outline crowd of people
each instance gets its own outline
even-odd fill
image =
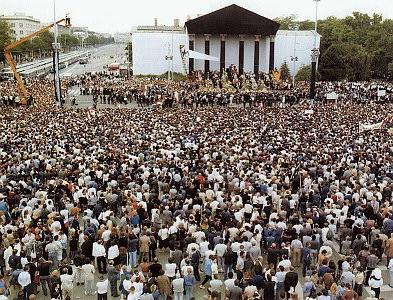
[[[75,287],[83,285],[85,295],[97,295],[98,299],[106,299],[109,295],[129,300],[140,299],[270,299],[348,300],[363,297],[365,286],[370,286],[369,299],[380,298],[381,285],[393,285],[393,280],[384,283],[382,275],[385,265],[393,273],[392,149],[393,144],[388,130],[358,133],[358,120],[376,123],[389,117],[392,105],[372,102],[360,103],[354,102],[322,103],[313,106],[313,114],[305,114],[309,104],[279,107],[258,106],[251,109],[239,107],[214,107],[167,109],[148,108],[101,109],[97,110],[48,107],[4,108],[0,111],[0,229],[1,233],[0,264],[0,293],[4,299],[10,294],[23,299],[45,296],[54,299],[72,299],[80,295]]]
[[[0,298],[34,299],[38,297],[70,300],[78,297],[95,295],[100,300],[106,300],[108,296],[130,300],[195,299],[356,300],[362,297],[370,300],[381,299],[381,286],[393,286],[393,167],[393,146],[389,121],[381,130],[359,132],[359,122],[372,124],[391,120],[393,88],[389,83],[318,83],[316,101],[312,106],[306,101],[308,85],[299,82],[293,89],[229,89],[208,80],[192,82],[168,82],[157,79],[136,78],[129,80],[95,72],[62,82],[65,96],[67,87],[77,87],[82,95],[92,95],[95,105],[137,102],[137,108],[110,109],[64,108],[53,105],[53,88],[49,80],[37,79],[27,83],[34,101],[33,107],[17,106],[16,86],[10,82],[0,82],[0,98],[3,104],[0,115]]]
[[[209,78],[196,77],[193,81],[171,81],[155,78],[133,78],[129,79],[105,72],[99,72],[89,73],[71,78],[62,80],[62,98],[74,105],[78,104],[76,97],[69,97],[66,92],[70,88],[79,88],[79,94],[91,96],[94,108],[100,104],[117,105],[121,104],[125,105],[133,103],[140,107],[160,106],[166,108],[178,107],[185,108],[215,106],[225,107],[235,105],[239,105],[244,107],[296,105],[309,98],[309,82],[299,82],[294,85],[287,83],[276,84],[272,77],[265,74],[260,74],[260,79],[256,82],[254,74],[246,74],[237,76],[228,71],[229,76],[224,74],[220,77],[219,73],[212,73]],[[393,84],[386,82],[318,82],[316,88],[315,102],[322,102],[330,101],[337,102],[355,101],[360,102],[374,101],[384,103],[393,102]],[[50,79],[29,79],[25,84],[30,93],[29,104],[43,105],[47,106],[52,104],[53,87]],[[20,106],[20,101],[15,82],[9,81],[0,82],[0,106]]]

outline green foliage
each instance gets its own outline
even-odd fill
[[[370,79],[370,69],[371,61],[370,56],[366,49],[363,46],[350,43],[335,43],[330,46],[323,54],[321,57],[321,64],[319,69],[322,76],[325,80],[333,80],[331,81],[341,80],[358,81]]]
[[[112,37],[110,38],[101,37],[97,35],[90,35],[85,39],[83,44],[87,46],[88,45],[99,45],[108,44],[114,42],[114,40]]]
[[[125,49],[126,52],[128,57],[128,62],[132,63],[133,55],[133,51],[132,44],[130,41],[128,44],[127,42],[127,47]]]
[[[318,22],[318,32],[321,36],[319,68],[323,80],[355,79],[360,80],[367,79],[371,77],[377,79],[386,79],[389,75],[389,70],[388,66],[393,60],[393,20],[389,19],[383,19],[382,15],[376,14],[370,15],[358,12],[353,12],[353,14],[342,19],[332,16]],[[299,30],[314,30],[314,22],[309,20],[302,21],[298,21],[295,15],[290,16],[276,19],[281,25],[280,29],[290,29],[293,24],[299,24]]]
[[[298,23],[296,14],[295,16],[293,13],[292,15],[284,17],[275,18],[274,21],[278,22],[280,25],[280,30],[289,30],[295,25]]]
[[[70,47],[76,47],[80,45],[80,41],[79,40],[76,36],[67,34],[63,34],[59,36],[59,41],[63,48]]]
[[[0,61],[2,61],[4,60],[3,51],[4,47],[8,45],[8,44],[12,42],[10,29],[7,22],[3,20],[0,20]]]
[[[295,81],[309,81],[311,77],[311,66],[309,65],[307,65],[300,68],[295,76]]]
[[[284,81],[291,80],[291,76],[290,71],[288,65],[285,60],[285,62],[281,65],[280,69],[281,79]]]

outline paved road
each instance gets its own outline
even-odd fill
[[[67,73],[70,73],[74,75],[81,75],[87,72],[98,72],[103,70],[103,66],[116,62],[120,63],[124,63],[126,59],[126,55],[125,51],[126,45],[122,44],[112,44],[90,49],[91,57],[88,64],[83,65],[76,63],[60,71],[60,76],[61,76]]]

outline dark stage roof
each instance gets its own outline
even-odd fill
[[[259,15],[253,12],[234,4],[188,21],[185,24],[189,34],[218,34],[237,35],[241,34],[248,35],[257,35],[266,36],[275,35],[281,25],[274,21]]]

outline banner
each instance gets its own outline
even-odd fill
[[[386,95],[386,90],[378,90],[378,97],[382,97]]]
[[[190,50],[189,50],[185,52],[187,53],[188,51],[188,57],[191,58],[203,60],[214,61],[219,61],[219,58],[209,55],[194,51]]]
[[[326,93],[326,99],[329,100],[337,100],[338,98],[338,94],[334,92],[330,92],[332,93]]]
[[[369,131],[378,130],[382,128],[383,122],[379,122],[381,123],[369,124],[359,124],[359,132],[361,133],[367,131]]]

